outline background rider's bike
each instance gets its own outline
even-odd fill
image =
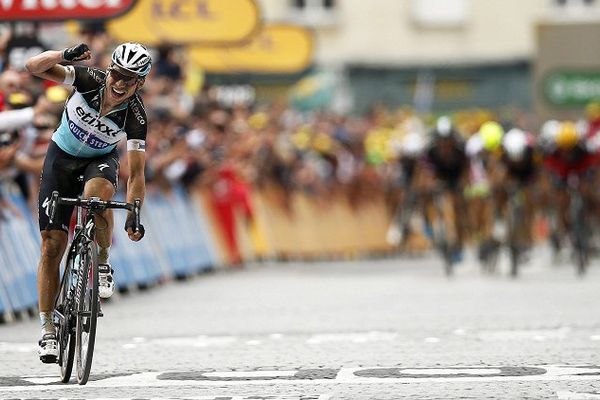
[[[567,182],[569,197],[569,232],[573,249],[573,257],[578,275],[584,275],[588,266],[590,257],[590,241],[592,233],[590,221],[588,216],[586,216],[586,202],[580,190],[580,177],[573,175],[568,178]]]
[[[436,248],[440,253],[444,262],[444,271],[447,276],[451,276],[454,271],[454,266],[456,262],[455,257],[460,250],[458,240],[458,230],[456,218],[454,212],[451,191],[444,187],[441,187],[431,192],[433,205],[434,214],[433,219],[429,221],[433,229],[433,241]]]
[[[507,202],[506,218],[507,224],[506,244],[508,247],[510,262],[510,275],[517,278],[519,267],[522,261],[523,255],[528,246],[523,237],[526,233],[527,226],[527,217],[525,209],[525,194],[523,188],[518,185],[511,185],[506,189],[508,197]]]
[[[97,224],[104,219],[99,213],[107,209],[125,209],[133,212],[134,222],[134,231],[138,232],[140,225],[139,220],[140,200],[136,199],[134,204],[114,201],[103,201],[98,198],[61,198],[56,190],[52,195],[49,209],[50,223],[54,220],[57,204],[76,206],[76,224],[73,239],[70,246],[55,305],[54,319],[57,327],[59,350],[58,361],[62,383],[69,382],[74,361],[76,360],[77,381],[81,385],[87,384],[90,373],[94,348],[97,320],[98,316],[102,316],[100,309],[100,299],[98,293],[98,273],[97,250],[95,238]]]

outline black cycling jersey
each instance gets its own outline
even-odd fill
[[[447,147],[443,149],[437,142],[433,142],[426,154],[426,160],[432,169],[436,177],[453,187],[457,185],[459,180],[467,170],[469,165],[468,159],[462,142],[457,142],[449,143]]]
[[[147,131],[147,118],[142,100],[137,93],[129,99],[104,116],[100,117],[100,108],[105,87],[106,73],[100,69],[81,66],[67,66],[67,83],[73,84],[75,89],[67,100],[60,125],[55,132],[52,139],[64,151],[73,156],[86,158],[97,157],[111,152],[120,140],[126,138],[128,142],[128,149],[133,150],[144,151]]]

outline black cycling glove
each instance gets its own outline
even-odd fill
[[[77,61],[81,60],[85,52],[89,51],[89,47],[85,43],[81,43],[81,44],[68,48],[63,51],[63,59],[70,62]]]
[[[127,230],[131,228],[135,233],[135,226],[134,220],[132,217],[128,217],[126,220],[125,227],[124,227],[126,232]],[[140,223],[139,226],[139,232],[141,235],[140,240],[144,237],[145,233],[145,229],[143,225],[143,224]]]

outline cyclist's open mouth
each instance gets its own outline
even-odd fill
[[[111,91],[112,96],[118,99],[119,99],[125,96],[126,92],[126,90],[119,90],[113,87],[112,86]]]

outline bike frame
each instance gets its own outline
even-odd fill
[[[50,224],[54,221],[57,204],[72,205],[77,209],[74,235],[70,245],[66,263],[57,298],[55,302],[55,317],[58,326],[60,351],[58,361],[61,367],[61,377],[64,384],[69,381],[75,354],[77,355],[77,380],[80,385],[86,384],[89,377],[93,355],[97,320],[98,316],[102,316],[99,310],[100,306],[100,299],[98,295],[98,285],[97,254],[95,246],[96,221],[94,215],[107,209],[125,209],[133,212],[134,220],[134,231],[138,232],[140,228],[139,215],[141,201],[137,198],[133,204],[114,201],[103,201],[98,198],[81,199],[60,198],[57,191],[53,192],[49,210]],[[74,288],[71,281],[75,268],[77,269],[77,280]],[[87,343],[82,345],[84,334],[86,335]],[[84,349],[85,357],[81,356]]]

